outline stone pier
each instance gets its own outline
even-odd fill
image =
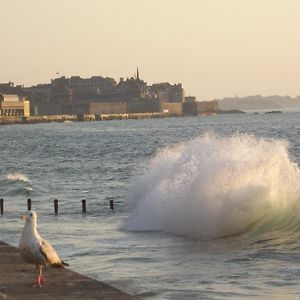
[[[47,281],[45,286],[33,288],[32,284],[36,275],[35,266],[25,262],[21,258],[17,249],[5,243],[0,241],[0,299],[20,299],[24,300],[28,299],[33,300],[44,299],[42,300],[55,299],[65,300],[69,299],[76,300],[89,299],[120,300],[139,299],[138,297],[127,294],[117,289],[99,281],[94,280],[65,268],[60,268],[46,267],[45,276]]]

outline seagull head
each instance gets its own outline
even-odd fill
[[[28,210],[28,213],[22,216],[21,219],[25,221],[27,222],[25,223],[29,223],[36,224],[37,220],[37,213],[34,211],[30,210],[29,212]]]

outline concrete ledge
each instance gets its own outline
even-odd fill
[[[70,299],[74,300],[91,299],[119,300],[136,299],[140,298],[127,294],[104,283],[92,279],[74,272],[65,268],[56,269],[49,266],[45,268],[45,275],[47,282],[42,288],[33,288],[32,285],[36,275],[35,266],[27,263],[23,261],[19,254],[18,249],[0,241],[0,299],[29,299],[33,300],[38,299]]]

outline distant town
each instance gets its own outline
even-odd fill
[[[64,77],[59,77],[51,80],[51,82],[28,87],[21,85],[16,85],[12,82],[4,83],[0,83],[0,116],[20,116],[24,117],[35,116],[72,115],[93,115],[97,116],[105,114],[127,114],[150,113],[160,113],[175,116],[206,114],[219,113],[218,101],[196,101],[196,97],[192,96],[186,96],[182,84],[172,84],[168,82],[156,83],[149,85],[140,78],[139,70],[137,69],[135,75],[126,79],[120,78],[118,82],[113,78],[98,76],[93,76],[90,78],[82,78],[78,76]]]

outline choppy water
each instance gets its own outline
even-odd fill
[[[5,213],[0,219],[0,239],[17,246],[23,224],[18,216],[26,210],[26,199],[30,197],[39,216],[39,228],[42,235],[53,243],[59,253],[71,266],[74,270],[106,282],[123,290],[152,299],[300,299],[300,241],[300,171],[298,166],[300,161],[300,113],[273,114],[254,114],[201,117],[76,123],[0,126],[0,149],[1,157],[0,180],[0,197],[5,198]],[[55,198],[59,199],[59,215],[53,215],[53,202]],[[87,214],[81,215],[81,199],[87,199]],[[111,211],[109,207],[109,199],[115,199],[115,210]]]

